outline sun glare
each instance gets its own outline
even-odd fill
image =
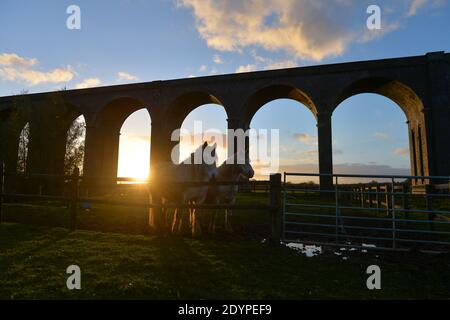
[[[118,177],[133,178],[139,180],[145,180],[149,178],[150,166],[150,134],[151,120],[147,110],[142,109],[135,112],[128,117],[124,123],[121,129],[119,150],[118,173]]]
[[[133,178],[141,180],[149,178],[150,161],[149,163],[150,151],[150,137],[138,137],[125,135],[121,135],[121,142],[119,152],[119,156],[118,177],[124,177]]]

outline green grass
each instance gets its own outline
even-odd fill
[[[355,251],[347,254],[348,260],[334,254],[334,248],[325,248],[325,252],[320,256],[308,258],[284,247],[262,244],[261,240],[267,238],[270,231],[270,213],[256,210],[236,211],[233,215],[234,234],[230,235],[219,228],[216,235],[205,235],[198,239],[175,237],[155,237],[146,234],[148,213],[146,209],[105,205],[95,205],[91,211],[78,210],[78,231],[71,232],[64,228],[69,222],[68,211],[64,203],[30,203],[26,204],[8,203],[3,206],[3,216],[8,223],[0,224],[0,299],[38,299],[42,298],[83,299],[306,299],[337,299],[450,298],[450,255],[428,255],[416,252],[400,253],[375,252],[363,253]],[[373,264],[380,265],[382,272],[382,291],[369,291],[366,287],[366,268]],[[66,287],[66,268],[73,264],[79,265],[82,271],[82,291],[69,291]],[[261,193],[239,194],[238,204],[267,204],[267,194]],[[203,212],[202,217],[204,227],[209,221],[211,212]],[[318,199],[309,197],[302,199],[302,203],[317,203]],[[125,196],[111,197],[115,200],[139,200]]]
[[[284,247],[273,246],[253,240],[234,240],[194,239],[174,237],[158,237],[84,231],[70,232],[66,229],[6,223],[0,225],[0,299],[7,299],[106,299],[311,299],[450,298],[449,256],[428,256],[423,254],[353,253],[347,261],[329,251],[319,256],[308,258]],[[380,265],[382,272],[382,290],[371,291],[366,288],[366,267],[372,264]],[[70,291],[66,289],[66,268],[73,264],[79,265],[82,273],[82,290]]]

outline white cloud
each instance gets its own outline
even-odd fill
[[[138,77],[125,72],[118,72],[117,75],[117,81],[121,82],[124,81],[134,81],[138,80]]]
[[[60,68],[54,69],[50,71],[45,72],[27,69],[18,69],[11,67],[0,68],[0,78],[10,81],[20,81],[24,82],[30,86],[33,86],[45,83],[58,83],[71,81],[73,77],[73,73],[70,66],[65,67],[67,68]]]
[[[412,0],[410,5],[408,11],[407,15],[409,16],[413,16],[417,14],[417,11],[427,3],[427,0]]]
[[[220,55],[216,54],[215,56],[214,54],[213,61],[214,63],[218,64],[222,64],[223,62],[223,61]]]
[[[201,65],[199,69],[200,72],[205,72],[207,70],[207,66],[205,65]]]
[[[383,139],[384,140],[389,139],[389,134],[388,134],[384,132],[374,132],[372,136],[379,139]]]
[[[269,70],[278,69],[291,68],[298,67],[298,63],[294,60],[290,59],[285,59],[287,60],[274,61],[270,60],[264,68],[264,69]]]
[[[293,137],[294,139],[303,143],[307,145],[317,145],[317,137],[306,133],[297,133],[299,134],[294,134]]]
[[[200,0],[199,0],[180,0],[179,3],[183,6],[193,9],[197,24],[197,30],[210,47],[223,51],[240,51],[243,47],[256,46],[272,51],[281,49],[290,53],[297,57],[320,60],[329,55],[337,55],[342,53],[348,40],[347,35],[330,13],[339,5],[347,6],[342,0],[322,1],[277,0],[255,1]],[[272,19],[271,24],[267,25],[267,19]]]
[[[428,5],[436,8],[447,4],[447,0],[409,0],[409,5],[407,13],[408,18],[409,17],[417,15],[418,11]]]
[[[394,155],[399,156],[409,156],[410,154],[409,148],[398,148],[393,151],[393,153]]]
[[[74,73],[70,65],[63,68],[58,68],[47,71],[42,71],[30,69],[38,63],[37,59],[33,58],[25,58],[13,53],[5,53],[0,55],[0,78],[7,81],[16,81],[23,82],[30,86],[33,86],[45,83],[60,83],[72,80]]]
[[[18,56],[17,54],[13,53],[4,53],[0,55],[0,65],[5,66],[12,66],[25,68],[23,67],[29,67],[34,65],[37,64],[37,59],[34,58],[30,59]]]
[[[238,67],[235,72],[238,73],[242,73],[256,71],[258,69],[256,64],[246,64],[248,65],[243,65]]]
[[[365,43],[379,39],[392,32],[400,28],[401,24],[398,22],[394,22],[390,23],[385,23],[382,27],[381,29],[377,30],[378,29],[371,30],[367,29],[363,32],[358,40],[358,42],[363,43]]]
[[[193,12],[196,22],[196,28],[202,39],[206,41],[208,46],[220,51],[228,51],[241,52],[245,49],[254,48],[270,51],[281,51],[287,54],[292,60],[301,59],[320,61],[327,57],[342,55],[350,44],[357,42],[368,42],[379,38],[400,28],[404,18],[416,14],[419,9],[429,4],[436,5],[446,0],[407,0],[395,2],[389,1],[378,1],[381,7],[390,6],[383,16],[382,29],[368,33],[365,22],[367,6],[373,3],[368,0],[270,0],[250,1],[208,0],[177,0],[179,7],[189,8]]]
[[[101,84],[101,80],[97,78],[89,78],[85,79],[81,82],[76,84],[75,87],[77,89],[82,89],[86,88],[99,86]]]

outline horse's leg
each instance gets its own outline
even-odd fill
[[[225,209],[225,229],[226,231],[231,233],[233,232],[231,223],[232,209]]]
[[[192,234],[194,237],[197,236],[201,236],[202,232],[201,228],[200,215],[200,209],[193,209],[192,229]],[[195,204],[200,204],[198,203],[197,203]]]
[[[211,233],[212,233],[214,218],[215,220],[215,212],[217,211],[213,210],[210,220],[210,222],[208,228],[208,232]]]
[[[225,231],[229,232],[228,231],[228,209],[225,209],[224,212],[224,225]]]
[[[191,208],[193,209],[190,208],[190,221],[191,235],[194,236],[196,235],[196,219],[195,215],[196,215],[195,209]],[[193,204],[195,205],[194,201]]]
[[[179,209],[175,208],[174,214],[172,222],[172,226],[171,229],[172,233],[175,233],[177,228],[177,223],[178,223],[177,219],[178,215],[178,210]]]
[[[211,234],[215,234],[216,228],[216,223],[219,209],[213,209],[213,213],[211,219],[209,230]],[[220,201],[215,201],[216,206],[217,205],[220,204]]]
[[[180,215],[178,227],[178,232],[183,235],[190,233],[189,226],[189,216],[188,218],[189,213],[184,209],[186,208],[180,208]]]
[[[163,222],[162,220],[163,216],[163,212],[162,208],[155,208],[153,207],[149,209],[149,226],[152,231],[158,232],[162,232],[163,230]],[[162,198],[158,195],[151,195],[150,193],[149,199],[149,203],[151,204],[158,205],[162,204]]]

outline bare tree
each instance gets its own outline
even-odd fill
[[[22,130],[19,137],[18,151],[17,168],[17,172],[20,173],[26,173],[27,169],[28,148],[30,131],[30,127],[29,123],[27,123]]]
[[[68,131],[64,164],[64,170],[66,175],[70,175],[76,167],[82,172],[84,156],[84,152],[85,128],[85,123],[83,118],[79,117],[73,122]]]

